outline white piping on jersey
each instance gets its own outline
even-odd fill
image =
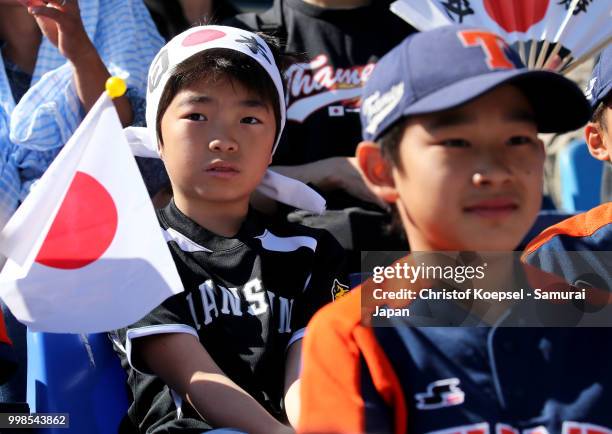
[[[135,339],[156,334],[175,333],[185,333],[193,335],[199,339],[196,330],[189,326],[184,324],[162,324],[160,325],[146,326],[127,330],[126,335],[126,345],[125,349],[129,365],[136,371],[142,374],[151,375],[151,373],[140,371],[132,362],[132,341]]]
[[[300,329],[293,333],[287,345],[286,350],[288,350],[292,344],[304,338],[306,332],[306,328],[305,327]]]
[[[127,355],[127,352],[125,348],[121,342],[119,337],[116,332],[117,331],[113,331],[109,333],[110,338],[114,345],[123,353]]]
[[[310,282],[312,276],[312,272],[311,274],[310,272],[306,279],[303,290],[303,292],[306,291],[307,288]]]
[[[174,391],[173,389],[170,389],[171,395],[173,399],[175,406],[177,410],[177,414],[176,419],[180,419],[183,417],[182,410],[182,399],[179,394]]]
[[[280,237],[275,235],[267,230],[266,229],[262,235],[255,237],[261,241],[263,248],[270,251],[285,252],[294,251],[301,247],[306,247],[310,249],[314,252],[317,246],[317,241],[315,238],[307,236],[302,236]]]
[[[212,250],[206,248],[196,243],[179,232],[172,228],[168,228],[163,230],[163,234],[166,242],[175,241],[181,250],[187,252],[191,253],[198,252],[205,252],[212,253]]]

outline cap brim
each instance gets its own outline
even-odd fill
[[[597,98],[593,98],[590,102],[592,109],[595,110],[599,104],[607,99],[608,97],[612,92],[612,81],[608,82],[603,88],[599,90]]]
[[[403,114],[409,116],[431,113],[451,109],[466,103],[503,84],[513,84],[521,89],[533,107],[539,132],[546,133],[562,133],[578,129],[587,123],[591,115],[591,107],[578,86],[568,79],[556,73],[540,70],[528,70],[523,68],[518,70],[500,71],[459,81],[422,98],[416,103],[410,106]]]

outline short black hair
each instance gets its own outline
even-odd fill
[[[381,150],[382,157],[400,170],[404,170],[400,158],[400,146],[406,126],[406,117],[400,119],[383,132],[382,136],[376,141]],[[394,236],[399,239],[403,240],[407,242],[407,236],[404,230],[403,225],[397,207],[392,206],[389,211],[391,216],[390,223],[386,224],[383,231],[389,236]]]
[[[213,83],[223,79],[228,79],[233,83],[239,83],[264,101],[272,106],[276,121],[276,138],[280,132],[280,104],[286,103],[279,100],[278,92],[271,78],[266,71],[256,60],[238,51],[220,48],[215,48],[195,54],[179,64],[175,67],[161,95],[156,116],[156,130],[159,141],[163,143],[161,128],[161,118],[176,95],[180,90],[200,80]],[[279,44],[277,40],[268,36],[259,34],[269,46],[282,77],[284,71],[290,62],[290,56],[281,55]]]
[[[380,146],[383,157],[401,170],[402,168],[399,152],[400,142],[401,142],[406,125],[406,118],[401,118],[384,132],[382,136],[377,140],[377,144]]]

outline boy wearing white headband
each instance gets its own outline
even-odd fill
[[[170,298],[137,323],[117,332],[113,337],[129,376],[128,380],[134,399],[128,413],[132,429],[148,433],[199,433],[226,427],[259,434],[294,432],[283,421],[296,422],[301,341],[307,321],[318,308],[331,301],[341,284],[338,278],[342,249],[326,231],[270,222],[249,208],[249,197],[256,188],[277,199],[295,203],[291,196],[312,209],[319,207],[318,198],[303,185],[266,171],[285,120],[283,86],[275,55],[264,40],[251,32],[220,26],[195,27],[175,37],[160,51],[150,70],[147,103],[148,131],[131,131],[130,140],[150,149],[155,142],[173,185],[174,199],[158,216],[186,291]]]

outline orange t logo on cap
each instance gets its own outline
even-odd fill
[[[504,49],[507,45],[505,41],[499,36],[493,33],[480,30],[466,30],[458,32],[459,38],[465,47],[472,47],[479,44],[487,56],[487,64],[490,69],[514,69],[515,66],[505,53]]]

